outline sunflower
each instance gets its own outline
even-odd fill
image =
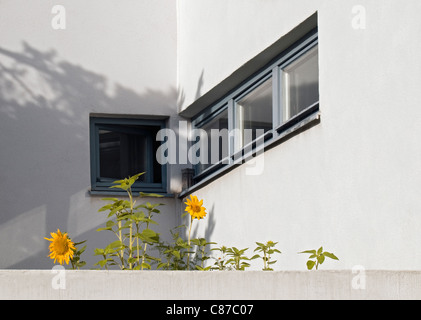
[[[50,253],[49,257],[54,260],[54,264],[57,259],[60,264],[64,262],[69,265],[69,260],[73,258],[74,250],[76,250],[73,242],[68,237],[67,233],[62,233],[58,228],[57,233],[51,232],[51,239],[43,238],[51,242],[49,246]]]
[[[190,200],[189,198],[185,203],[187,206],[185,210],[186,211],[190,214],[192,219],[199,219],[199,220],[205,217],[207,213],[206,214],[206,209],[203,205],[203,200],[198,200],[197,196],[190,196]]]

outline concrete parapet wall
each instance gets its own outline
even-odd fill
[[[359,271],[354,273],[350,270],[302,272],[288,271],[273,272],[253,271],[237,272],[233,271],[219,272],[177,271],[106,271],[53,269],[55,270],[0,270],[0,299],[143,299],[166,300],[249,300],[290,299],[421,299],[421,271]]]

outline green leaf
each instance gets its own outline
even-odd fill
[[[112,228],[108,227],[103,227],[105,228],[100,228],[96,229],[97,232],[106,230],[110,230],[111,232]]]
[[[200,239],[191,239],[191,243],[192,243],[199,246],[200,244],[201,246],[201,242]]]
[[[113,206],[113,204],[108,204],[104,206],[99,209],[98,212],[100,212],[108,210],[112,208]]]
[[[249,259],[252,260],[257,258],[261,258],[260,255],[257,254],[252,257]]]
[[[84,246],[76,252],[79,254],[80,255],[81,254],[86,250],[87,246],[86,245]]]
[[[115,198],[103,198],[100,200],[107,201],[119,201],[119,199]]]
[[[326,252],[322,253],[327,257],[331,259],[338,260],[340,260],[332,253]]]
[[[108,260],[109,259],[104,259],[106,260],[102,260],[98,261],[95,265],[94,263],[94,267],[96,265],[101,265],[99,266],[103,267],[107,264]]]
[[[127,262],[130,263],[134,263],[138,260],[137,259],[136,257],[132,257],[128,259]]]
[[[317,252],[318,256],[319,255],[323,252],[323,247],[320,247]]]
[[[76,246],[84,243],[88,240],[86,240],[79,242],[73,244]]]
[[[317,262],[310,260],[308,261],[307,262],[307,268],[308,270],[312,270],[313,266],[314,267],[316,263]]]
[[[168,264],[164,263],[160,263],[157,265],[157,269],[159,269],[164,267]]]
[[[181,257],[179,251],[174,250],[171,252],[177,259],[181,259]]]
[[[94,255],[103,255],[104,253],[104,249],[95,248],[94,251]]]
[[[305,250],[307,251],[298,252],[301,253],[316,254],[316,250]]]
[[[144,229],[141,233],[139,237],[141,239],[144,241],[149,242],[158,242],[159,240],[159,234],[158,234],[154,231],[150,229]]]
[[[324,262],[325,258],[326,257],[322,254],[320,254],[317,258],[318,263],[321,264]]]
[[[147,269],[151,269],[151,265],[147,263],[143,262],[141,265],[141,267]]]
[[[110,228],[114,226],[115,224],[115,222],[111,220],[110,220],[106,222],[106,227]]]
[[[124,244],[119,240],[117,240],[111,243],[106,246],[106,249],[114,249],[124,247]]]
[[[145,197],[154,197],[161,198],[165,196],[153,193],[148,193],[140,192],[140,196]]]

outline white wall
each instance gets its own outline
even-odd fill
[[[134,115],[170,115],[170,126],[177,122],[176,103],[177,96],[176,71],[176,3],[171,0],[127,0],[122,4],[111,0],[75,1],[60,1],[66,10],[66,30],[54,30],[50,24],[54,16],[51,11],[58,1],[44,0],[8,0],[0,2],[0,151],[0,268],[50,268],[53,262],[47,258],[48,242],[42,238],[59,228],[68,232],[75,241],[89,240],[85,258],[90,268],[99,259],[92,257],[94,247],[104,247],[108,242],[104,235],[94,231],[104,223],[105,215],[96,212],[103,204],[100,196],[90,196],[89,117],[90,113],[104,113]],[[161,219],[162,232],[167,232],[175,223],[174,208],[177,200],[169,198],[161,201],[166,202]],[[170,193],[179,190],[178,171],[174,170],[170,175]]]
[[[244,165],[195,193],[205,201],[209,214],[194,232],[222,245],[254,248],[254,241],[279,241],[280,255],[276,270],[304,270],[306,257],[295,253],[322,245],[340,258],[340,262],[327,261],[323,268],[350,268],[358,263],[368,269],[420,269],[421,259],[418,249],[421,205],[419,199],[421,147],[418,142],[421,92],[419,88],[421,69],[419,36],[421,28],[417,14],[421,8],[419,0],[408,0],[404,2],[367,0],[340,2],[332,0],[277,1],[273,0],[185,0],[176,2],[172,0],[126,0],[123,5],[110,0],[63,1],[67,16],[67,30],[52,30],[51,25],[53,1],[2,0],[0,4],[0,203],[0,268],[49,268],[53,263],[46,257],[48,242],[42,238],[58,228],[68,231],[75,241],[88,239],[88,266],[98,260],[91,256],[94,247],[104,246],[105,236],[93,231],[104,223],[104,217],[95,211],[103,205],[99,197],[89,196],[89,139],[88,122],[90,113],[155,114],[170,116],[170,126],[178,126],[176,99],[182,110],[316,11],[319,18],[320,99],[321,123],[264,154],[265,170],[260,176],[246,176]],[[178,222],[179,202],[167,197],[161,225],[163,233]],[[364,5],[367,11],[367,26],[365,30],[354,30],[352,8],[358,4]],[[171,192],[180,191],[179,167],[170,172]]]
[[[195,100],[316,11],[318,11],[321,121],[318,125],[274,148],[264,154],[265,171],[259,176],[247,176],[243,165],[194,193],[203,200],[210,213],[206,219],[198,224],[197,235],[206,235],[220,245],[250,247],[249,256],[257,241],[279,241],[278,247],[284,253],[278,258],[277,270],[305,270],[306,256],[297,255],[298,251],[317,248],[322,245],[340,258],[340,262],[326,261],[322,268],[346,269],[358,264],[368,269],[421,269],[421,255],[417,245],[421,242],[421,204],[419,200],[421,181],[421,151],[419,122],[421,118],[420,100],[421,46],[418,40],[421,29],[418,14],[421,8],[421,3],[416,0],[401,2],[390,0],[380,2],[374,0],[352,1],[315,0],[303,1],[242,1],[186,0],[179,3],[179,87],[185,98],[179,108],[184,109]],[[352,26],[354,5],[363,5],[366,9],[366,30],[355,30]]]

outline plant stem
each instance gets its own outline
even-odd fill
[[[130,226],[129,233],[130,231],[129,238],[129,268],[131,271],[132,267],[132,263],[131,261],[132,255],[132,227],[133,223],[131,223]],[[132,216],[133,212],[133,200],[131,190],[132,189],[128,189],[128,193],[130,201],[130,213]]]
[[[139,266],[140,257],[139,254],[139,238],[137,235],[136,240],[137,256],[137,262]],[[139,227],[137,222],[136,224],[136,232],[138,235],[139,231]]]
[[[145,242],[142,258],[142,261],[141,270],[143,270],[143,266],[145,258],[147,247],[147,243]],[[149,221],[151,218],[151,210],[149,210],[148,215],[148,222],[146,224],[146,229],[149,229]]]
[[[263,250],[264,256],[264,260],[263,258],[264,262],[264,268],[266,271],[267,267],[267,263],[266,250]]]
[[[119,220],[118,223],[119,235],[118,237],[121,243],[122,243],[122,235],[121,224],[121,220]],[[122,262],[123,265],[124,263],[124,249],[121,249],[120,252],[120,258]]]
[[[190,242],[191,232],[193,221],[193,217],[191,217],[190,225],[189,229],[188,240],[188,245],[190,246]],[[189,270],[189,265],[190,251],[190,247],[188,253],[187,258],[187,270]]]

